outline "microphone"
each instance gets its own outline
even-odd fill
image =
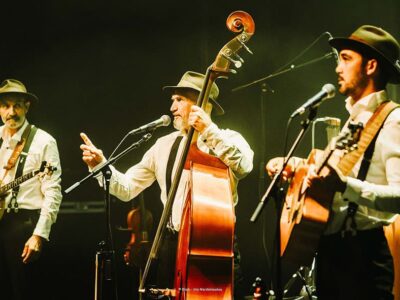
[[[294,118],[295,116],[303,114],[307,108],[314,108],[320,105],[325,99],[329,99],[334,97],[335,95],[335,90],[336,90],[333,84],[328,83],[323,86],[320,92],[319,92],[308,100],[291,115],[290,118]]]
[[[135,129],[130,131],[128,134],[128,135],[132,135],[136,134],[145,133],[154,130],[159,127],[164,126],[168,126],[171,122],[171,118],[167,115],[163,115],[158,119],[152,122]]]
[[[321,122],[325,122],[323,123],[327,124],[326,130],[327,136],[327,142],[329,143],[333,138],[338,136],[340,132],[341,121],[339,118],[331,117],[321,117],[323,118],[319,118],[315,119],[314,123]]]
[[[332,47],[331,46],[332,51],[333,52],[331,52],[333,56],[335,59],[337,66],[339,63],[339,54],[336,48]],[[329,37],[328,42],[332,39],[333,39],[333,37],[330,32],[326,32],[326,33]]]
[[[332,117],[328,117],[328,116],[326,117],[318,118],[314,120],[315,124],[317,122],[323,122],[329,126],[335,126],[340,127],[341,121],[339,118]]]

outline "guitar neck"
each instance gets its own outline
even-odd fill
[[[334,144],[335,146],[335,142],[332,140],[328,145],[324,151],[324,152],[321,158],[316,164],[316,173],[318,174],[328,161],[335,149]]]
[[[1,195],[5,194],[8,190],[12,189],[20,185],[24,182],[32,178],[38,173],[39,173],[39,170],[35,170],[25,174],[10,182],[0,187],[0,195]]]

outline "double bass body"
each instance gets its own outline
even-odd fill
[[[191,178],[190,191],[184,208],[178,244],[175,280],[176,299],[232,299],[233,295],[233,250],[234,212],[229,175],[229,169],[218,159],[202,152],[193,144],[189,153]],[[208,163],[202,165],[202,161]]]

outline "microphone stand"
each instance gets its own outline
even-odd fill
[[[276,269],[276,299],[281,300],[283,296],[281,281],[281,243],[280,220],[282,205],[284,200],[284,196],[283,189],[281,185],[281,176],[294,152],[305,134],[310,124],[315,117],[317,113],[317,107],[311,107],[307,118],[301,122],[302,128],[295,140],[287,155],[284,157],[284,161],[281,169],[276,173],[266,191],[262,197],[258,205],[252,215],[250,221],[254,223],[258,218],[268,199],[274,193],[273,199],[274,198],[276,202],[276,211],[277,215],[276,222]]]
[[[240,90],[256,84],[269,79],[282,75],[290,71],[293,71],[300,68],[316,63],[322,60],[332,58],[330,57],[335,57],[335,54],[333,52],[329,52],[322,56],[316,58],[304,63],[297,65],[292,64],[287,68],[276,72],[264,77],[248,83],[237,87],[232,89],[232,92],[236,92]]]
[[[143,143],[147,141],[152,137],[152,133],[146,133],[140,140],[134,143],[117,155],[109,159],[105,162],[97,166],[86,176],[72,185],[64,191],[66,195],[76,188],[82,183],[102,172],[104,177],[104,194],[105,204],[106,222],[107,242],[101,241],[98,245],[99,249],[96,253],[95,266],[96,271],[95,274],[95,283],[94,300],[101,300],[118,299],[116,280],[113,280],[113,273],[115,276],[115,266],[113,262],[115,258],[113,247],[113,243],[111,226],[110,205],[110,181],[112,173],[109,166],[124,156],[132,150],[138,148]]]

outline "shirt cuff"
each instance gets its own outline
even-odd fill
[[[48,241],[49,241],[49,238],[51,227],[53,223],[50,219],[46,217],[41,215],[37,223],[34,231],[33,234],[41,237]]]
[[[357,204],[357,201],[360,197],[362,190],[362,181],[359,180],[355,178],[349,177],[347,177],[347,183],[346,188],[343,194],[342,195],[343,199],[345,199],[349,201],[356,202]]]
[[[217,134],[219,130],[219,129],[215,123],[211,123],[200,135],[199,137],[201,141],[202,141],[210,148],[214,150],[216,146],[216,142],[215,137]]]

